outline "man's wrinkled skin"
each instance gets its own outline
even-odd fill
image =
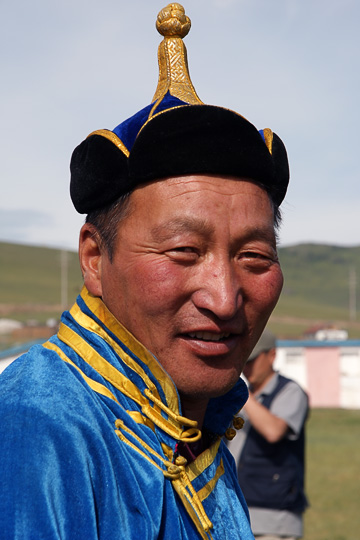
[[[277,255],[272,202],[264,189],[247,179],[197,175],[171,178],[150,183],[136,188],[130,197],[131,208],[128,216],[120,223],[112,262],[91,225],[85,224],[80,233],[80,258],[85,284],[91,293],[102,298],[109,310],[135,337],[153,353],[173,380],[180,394],[184,415],[201,422],[209,399],[226,393],[237,381],[247,359],[261,334],[281,292],[283,278]]]

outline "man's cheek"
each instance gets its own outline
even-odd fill
[[[178,292],[185,286],[186,281],[184,269],[177,265],[166,260],[152,260],[147,263],[137,267],[134,272],[135,281],[146,294],[155,296],[156,298],[159,293],[162,297],[168,293],[174,295]]]
[[[261,278],[252,284],[252,292],[257,303],[266,307],[270,309],[274,308],[277,302],[281,292],[283,285],[283,276],[280,268],[272,270],[273,271],[262,276],[259,277]]]

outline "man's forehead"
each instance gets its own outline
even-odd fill
[[[179,177],[171,177],[152,182],[136,188],[130,197],[133,202],[133,208],[137,215],[145,216],[155,238],[166,238],[184,232],[195,232],[205,236],[210,236],[214,231],[214,220],[223,219],[223,227],[230,216],[234,223],[241,224],[245,235],[261,237],[268,241],[273,239],[273,206],[270,198],[265,189],[247,178],[222,177],[218,176],[191,175]],[[252,221],[252,225],[247,232],[247,224],[248,216]]]
[[[171,176],[164,178],[160,178],[136,187],[134,192],[152,193],[156,196],[162,197],[168,193],[173,196],[184,194],[198,193],[200,196],[202,191],[206,194],[207,190],[218,192],[224,195],[233,195],[241,193],[245,195],[256,196],[258,192],[261,197],[264,193],[271,199],[265,187],[257,181],[247,177],[240,177],[210,174],[194,174],[190,175]]]
[[[170,177],[150,182],[136,188],[130,196],[136,206],[140,206],[147,212],[151,212],[155,207],[159,210],[166,208],[171,212],[177,210],[177,205],[182,204],[185,199],[190,207],[198,213],[209,202],[216,200],[220,204],[227,206],[227,211],[242,214],[244,207],[249,211],[252,207],[256,207],[260,214],[270,215],[272,221],[274,214],[274,206],[271,197],[263,186],[249,178],[238,178],[231,176],[203,175],[186,175],[177,177]]]
[[[193,216],[174,217],[153,226],[150,230],[152,237],[158,241],[164,241],[178,235],[185,234],[196,234],[206,239],[211,239],[219,225],[218,221],[216,224],[211,221],[195,215]],[[247,224],[247,222],[239,217],[239,226],[241,226],[241,237],[242,241],[250,242],[254,240],[259,241],[263,241],[269,244],[275,244],[275,236],[273,223],[270,215],[268,219],[264,220],[261,227],[259,224]],[[222,230],[225,224],[220,223]]]

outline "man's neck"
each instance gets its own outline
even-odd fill
[[[181,395],[182,415],[192,420],[197,421],[198,425],[197,427],[201,430],[203,425],[205,415],[209,400],[208,399],[200,400],[192,400],[185,397]]]

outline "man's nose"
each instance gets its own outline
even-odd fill
[[[197,308],[209,310],[220,319],[224,320],[228,320],[234,317],[240,308],[243,300],[239,277],[229,260],[229,262],[211,266],[201,273],[199,277],[199,282],[198,287],[191,297]]]

